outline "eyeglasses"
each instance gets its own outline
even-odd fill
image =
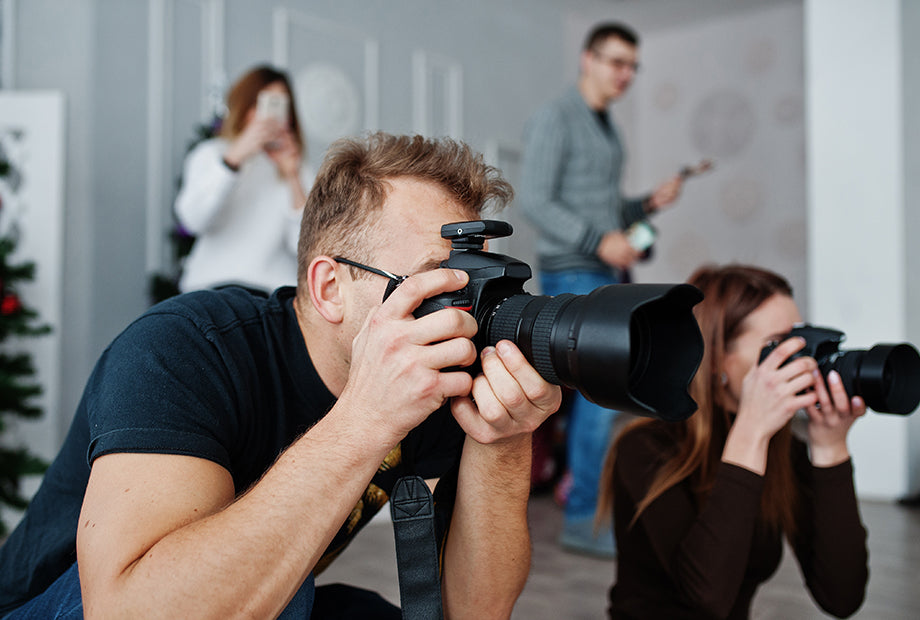
[[[342,257],[335,257],[335,261],[339,263],[346,264],[371,273],[382,276],[394,281],[398,284],[405,280],[410,276],[400,275],[396,275],[384,270],[365,265]]]
[[[592,54],[601,62],[607,65],[613,69],[619,71],[626,69],[630,69],[634,73],[638,73],[640,66],[638,62],[631,61],[620,58],[605,55],[596,50],[592,49]]]

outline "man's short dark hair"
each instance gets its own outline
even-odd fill
[[[639,38],[635,31],[625,24],[617,22],[605,22],[595,26],[588,35],[585,40],[584,51],[594,50],[599,45],[609,38],[617,38],[635,47],[639,46]]]

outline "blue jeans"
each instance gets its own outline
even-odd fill
[[[77,564],[75,562],[68,570],[41,594],[4,617],[3,620],[25,620],[29,619],[42,620],[81,620],[83,616],[83,608]],[[314,580],[312,572],[279,617],[284,620],[305,620],[310,618],[314,595]]]
[[[41,594],[5,616],[3,620],[38,619],[57,619],[78,620],[83,618],[83,610],[79,579],[76,562],[66,571]]]
[[[618,412],[604,408],[585,399],[581,394],[576,392],[573,398],[566,429],[568,467],[572,477],[572,485],[565,507],[565,520],[580,520],[593,518],[597,503],[600,474],[610,439],[612,427]],[[596,271],[571,271],[545,272],[540,273],[543,294],[553,296],[564,293],[586,294],[601,286],[618,283],[611,273]]]

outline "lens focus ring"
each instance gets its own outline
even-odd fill
[[[550,298],[537,315],[532,328],[532,348],[534,368],[548,381],[555,384],[562,384],[556,372],[552,358],[554,326],[558,323],[557,319],[562,310],[576,296],[571,294],[562,294]]]
[[[493,345],[500,340],[505,339],[515,342],[518,346],[522,346],[518,339],[518,330],[525,307],[535,300],[539,300],[541,298],[528,295],[516,295],[503,300],[493,311],[493,316],[490,323],[489,334],[489,344]]]
[[[562,294],[555,297],[524,295],[511,296],[502,301],[493,311],[488,330],[488,342],[493,345],[503,339],[508,339],[516,344],[543,378],[554,384],[562,384],[553,364],[552,352],[554,347],[553,331],[564,308],[578,296],[571,294]],[[559,348],[559,343],[555,343],[555,348]]]

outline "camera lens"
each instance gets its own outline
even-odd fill
[[[825,375],[831,370],[837,370],[848,394],[861,396],[870,408],[878,412],[905,415],[910,414],[920,403],[920,355],[914,347],[905,343],[899,344],[879,344],[868,350],[855,350],[843,352],[825,369],[821,368]]]
[[[684,420],[696,410],[696,404],[686,391],[702,358],[703,341],[691,308],[703,298],[694,286],[681,285],[610,285],[601,287],[586,295],[535,296],[524,294],[508,297],[487,310],[480,322],[480,333],[486,334],[487,345],[503,339],[512,340],[547,381],[576,389],[590,400],[605,407],[636,412],[669,420]]]

